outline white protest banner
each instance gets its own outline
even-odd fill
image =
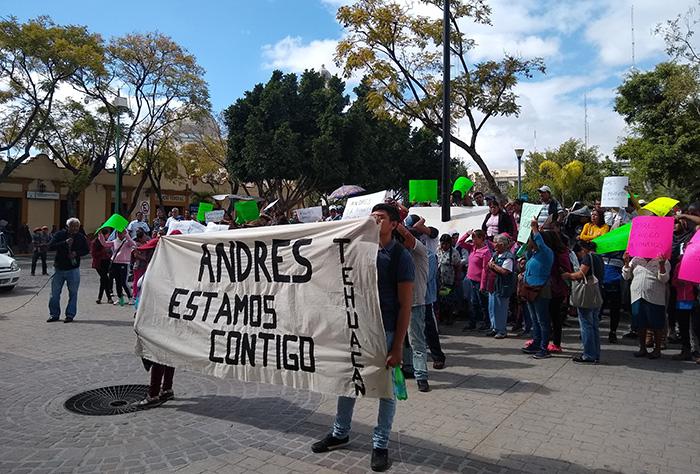
[[[213,222],[209,222],[205,228],[205,232],[216,232],[225,231],[229,230],[229,225],[227,224],[217,224]]]
[[[542,204],[538,204],[524,203],[521,212],[517,242],[524,243],[528,241],[531,231],[531,222],[533,218],[537,218],[542,209]]]
[[[624,189],[628,185],[629,179],[627,176],[614,176],[610,177],[605,177],[602,188],[601,201],[601,207],[614,207],[623,208],[627,206],[628,198],[628,192]]]
[[[362,196],[354,197],[348,199],[343,213],[342,220],[362,218],[369,216],[374,205],[384,202],[388,191],[379,192]]]
[[[218,377],[282,385],[336,395],[376,397],[392,397],[391,372],[385,366],[387,351],[377,289],[378,225],[370,218],[360,220],[263,227],[162,238],[146,273],[135,324],[138,339],[136,353],[143,358],[169,366],[198,371]]]
[[[303,223],[307,223],[318,222],[322,220],[323,215],[322,206],[317,206],[313,207],[305,208],[295,210],[298,220]]]
[[[484,219],[489,212],[489,208],[485,206],[463,207],[451,207],[451,220],[446,222],[442,222],[441,214],[442,212],[441,207],[422,207],[418,206],[409,208],[409,215],[418,215],[426,220],[426,225],[438,229],[440,235],[445,234],[452,234],[457,232],[461,235],[469,230],[480,229]]]
[[[184,220],[182,221],[174,221],[169,225],[167,235],[172,234],[175,230],[179,230],[183,234],[203,233],[205,231],[206,227],[198,222],[191,220]]]
[[[225,211],[223,210],[213,210],[215,211],[206,212],[205,215],[205,221],[206,223],[219,222],[224,219]]]

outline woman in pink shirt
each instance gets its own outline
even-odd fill
[[[476,321],[480,319],[481,323],[479,329],[490,329],[490,320],[488,315],[487,276],[488,276],[487,267],[491,257],[491,252],[486,242],[486,235],[483,230],[479,229],[464,234],[458,241],[457,245],[469,251],[467,275],[467,279],[471,282],[471,296],[472,310],[470,313],[468,322],[464,329],[467,330],[476,328]],[[466,242],[469,237],[473,238],[471,242]]]
[[[101,233],[97,235],[101,244],[106,247],[113,249],[110,273],[115,282],[118,298],[114,304],[118,304],[122,306],[125,304],[124,293],[128,299],[130,304],[133,304],[131,293],[127,285],[128,267],[131,261],[131,257],[132,251],[136,248],[136,244],[127,232],[123,231],[118,231],[115,239],[111,241],[107,241]]]

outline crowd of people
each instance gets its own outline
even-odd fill
[[[610,321],[608,341],[616,344],[622,310],[631,312],[631,327],[627,337],[636,337],[640,345],[634,356],[657,360],[668,343],[681,343],[681,352],[671,358],[699,362],[700,314],[698,310],[698,284],[679,279],[679,267],[685,248],[700,227],[700,201],[669,212],[675,219],[672,256],[651,258],[632,257],[623,250],[599,255],[594,240],[647,212],[633,196],[627,208],[603,209],[598,202],[565,209],[553,197],[549,186],[539,188],[541,209],[530,222],[521,222],[522,201],[499,202],[495,197],[477,193],[465,196],[453,195],[453,204],[484,206],[485,215],[481,227],[443,236],[421,216],[392,200],[375,205],[371,213],[381,227],[377,266],[380,309],[386,335],[388,367],[400,365],[406,377],[415,379],[419,392],[430,392],[428,360],[430,356],[433,370],[441,370],[448,364],[440,343],[439,325],[453,325],[457,319],[466,321],[462,331],[476,331],[491,338],[527,337],[521,351],[539,361],[562,351],[562,333],[568,317],[577,315],[582,349],[572,357],[575,363],[595,365],[605,358],[601,352],[600,323],[606,311]],[[67,226],[47,241],[41,229],[38,247],[56,251],[56,267],[49,306],[49,323],[60,319],[60,291],[66,282],[69,294],[65,323],[76,316],[79,257],[91,253],[93,266],[101,278],[96,302],[100,305],[103,297],[115,304],[137,303],[140,283],[161,235],[166,234],[175,221],[183,219],[175,208],[167,216],[160,208],[150,226],[139,212],[123,231],[104,228],[88,243],[77,219],[68,219]],[[395,407],[395,399],[380,399],[378,422],[373,434],[372,469],[380,472],[389,466],[388,443]],[[312,445],[312,451],[319,453],[339,448],[348,443],[355,398],[339,397],[335,421],[328,435]],[[174,369],[144,359],[144,366],[151,371],[151,388],[140,406],[153,406],[172,398]],[[283,224],[287,222],[280,216],[264,214],[248,226]],[[529,227],[529,236],[523,244],[516,240],[521,225]],[[334,207],[326,220],[337,220],[341,213]],[[112,296],[115,284],[119,301]],[[126,284],[131,274],[132,286]]]

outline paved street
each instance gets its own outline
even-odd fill
[[[260,473],[311,472],[363,473],[369,471],[370,434],[376,414],[376,401],[364,400],[357,403],[351,445],[345,450],[319,455],[310,453],[311,442],[327,433],[336,405],[333,397],[279,387],[216,379],[191,372],[175,371],[175,400],[155,409],[117,416],[95,417],[72,414],[63,407],[65,400],[82,391],[112,385],[147,383],[147,374],[134,353],[133,308],[95,304],[98,280],[87,262],[83,263],[79,310],[75,324],[46,324],[48,294],[47,277],[29,277],[26,259],[21,259],[24,270],[19,288],[0,297],[0,472],[256,472]],[[570,350],[563,356],[537,362],[518,351],[524,340],[514,338],[501,341],[461,333],[457,326],[443,335],[448,367],[430,373],[432,393],[420,393],[409,380],[409,400],[399,403],[390,452],[394,462],[391,472],[452,472],[683,473],[700,472],[700,366],[690,362],[673,362],[669,357],[679,349],[673,345],[660,360],[639,360],[632,357],[632,345],[603,346],[604,363],[598,366],[577,366],[569,358],[579,342],[575,328],[567,329],[564,346]]]

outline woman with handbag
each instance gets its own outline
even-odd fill
[[[647,357],[651,359],[658,359],[661,355],[661,346],[664,333],[665,320],[666,288],[670,278],[671,265],[665,256],[661,255],[654,259],[637,257],[631,258],[626,252],[623,257],[624,263],[622,271],[624,280],[632,280],[630,289],[632,312],[632,324],[637,330],[640,347],[639,351],[634,353],[634,357]],[[646,348],[646,335],[648,330],[653,332],[655,346],[653,352],[649,353]]]
[[[549,305],[551,297],[550,277],[554,256],[553,251],[545,243],[539,229],[537,219],[533,219],[530,224],[532,234],[527,243],[527,247],[525,271],[518,287],[518,295],[527,301],[528,309],[533,322],[532,333],[533,339],[531,343],[522,348],[522,351],[536,359],[542,359],[551,357],[548,347],[550,331]]]
[[[599,316],[603,301],[601,284],[604,278],[604,265],[600,256],[595,253],[596,243],[583,241],[574,246],[574,250],[580,261],[580,268],[577,272],[561,274],[563,279],[572,281],[571,296],[571,303],[577,310],[580,326],[583,354],[572,357],[575,363],[588,364],[597,364],[600,359],[600,345]]]

